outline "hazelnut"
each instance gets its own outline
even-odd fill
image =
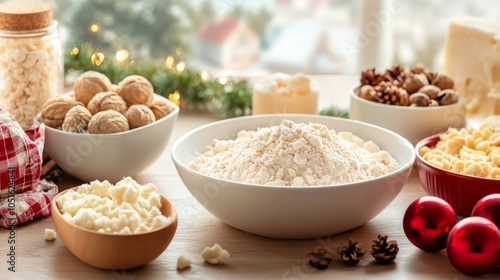
[[[162,99],[156,98],[150,107],[155,117],[155,120],[158,120],[166,116],[171,113],[174,109],[166,100]]]
[[[75,80],[74,86],[75,100],[82,102],[86,106],[93,96],[100,92],[111,91],[112,85],[108,77],[101,73],[94,71],[86,71]]]
[[[359,91],[359,95],[360,97],[370,101],[375,101],[374,95],[376,92],[374,88],[370,85],[365,85],[361,87]]]
[[[136,104],[142,104],[150,107],[153,101],[154,93],[154,89],[151,83],[145,78],[141,76],[135,75],[131,75],[122,80],[118,85],[117,92],[126,102],[128,106]]]
[[[425,74],[429,82],[430,81],[432,85],[432,81],[436,78],[438,74],[436,72],[430,71],[425,71]]]
[[[422,64],[416,64],[412,69],[411,67],[410,72],[415,73],[413,74],[418,74],[425,73],[426,70],[424,65]]]
[[[430,99],[435,99],[438,95],[438,94],[441,90],[440,88],[434,85],[426,85],[419,89],[418,92],[426,94]]]
[[[125,114],[126,117],[129,123],[130,129],[131,129],[143,126],[152,123],[156,120],[153,111],[148,107],[144,105],[140,104],[136,104],[129,107]]]
[[[66,113],[72,108],[77,105],[84,105],[80,102],[75,101],[72,97],[65,95],[58,95],[50,98],[44,103],[41,110],[40,121],[44,123],[48,126],[55,128],[60,128],[63,123]]]
[[[429,84],[429,83],[425,74],[416,74],[412,75],[409,75],[404,82],[402,86],[406,91],[410,94],[417,92],[418,90],[424,86]]]
[[[423,93],[417,92],[418,93],[411,94],[409,98],[410,104],[419,107],[427,107],[429,104],[430,100],[428,96],[427,95]]]
[[[62,130],[64,131],[76,133],[84,133],[88,131],[88,126],[89,122],[93,115],[82,105],[77,105],[72,108],[66,113],[64,121],[62,125]]]
[[[439,105],[438,101],[437,101],[433,99],[431,100],[430,101],[428,107],[434,107],[439,106]]]
[[[114,110],[124,115],[127,109],[127,105],[123,98],[117,94],[108,90],[107,92],[102,92],[95,95],[88,103],[87,108],[92,115],[96,114],[97,112],[109,110]]]
[[[454,88],[454,84],[453,80],[449,77],[445,75],[438,75],[432,80],[432,84],[438,87],[442,90],[448,89],[452,89]]]
[[[96,134],[108,134],[122,132],[129,130],[129,125],[127,119],[124,115],[113,110],[102,111],[97,113],[90,119],[88,127],[89,133]]]
[[[410,99],[409,101],[410,95],[406,92],[407,91],[403,89],[399,91],[399,95],[400,103],[401,106],[409,106],[410,104]]]
[[[454,90],[452,89],[446,89],[441,91],[436,99],[439,103],[441,105],[450,105],[458,102],[458,96]]]

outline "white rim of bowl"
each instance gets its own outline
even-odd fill
[[[414,146],[405,138],[389,130],[379,126],[355,120],[342,118],[307,114],[263,114],[261,115],[255,115],[239,117],[212,122],[201,126],[190,131],[178,138],[172,146],[171,155],[174,162],[184,169],[198,174],[209,179],[214,179],[225,183],[238,184],[253,187],[266,188],[303,190],[308,189],[339,187],[345,187],[355,185],[361,182],[368,182],[383,179],[387,177],[392,176],[401,172],[409,167],[412,168],[416,157]],[[281,118],[288,117],[309,117],[324,119],[335,119],[343,121],[355,123],[378,129],[393,135],[394,136],[405,143],[409,148],[410,146],[411,159],[397,169],[387,174],[377,177],[350,183],[344,183],[328,185],[310,186],[277,186],[254,184],[244,182],[227,180],[209,176],[200,172],[196,171],[189,167],[181,163],[181,161],[176,156],[175,152],[180,144],[193,134],[208,127],[230,122],[234,122],[242,119],[261,118],[268,118],[271,117],[277,117]]]

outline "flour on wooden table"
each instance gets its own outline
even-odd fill
[[[283,120],[280,125],[276,126],[260,128],[255,131],[240,131],[235,140],[222,140],[214,139],[211,145],[207,147],[203,154],[199,154],[191,164],[193,169],[207,175],[222,179],[255,184],[282,186],[313,186],[337,184],[355,182],[381,176],[398,168],[398,163],[392,158],[388,152],[382,150],[372,141],[365,141],[359,137],[349,132],[338,132],[329,129],[324,125],[313,123],[295,123],[289,120]]]

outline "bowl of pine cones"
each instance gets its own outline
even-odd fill
[[[359,83],[355,84],[350,92],[350,118],[380,126],[395,132],[404,137],[414,145],[424,138],[445,131],[450,127],[457,128],[466,127],[466,107],[455,90],[453,80],[445,75],[430,71],[419,65],[409,69],[398,65],[379,73],[373,68],[362,71]]]

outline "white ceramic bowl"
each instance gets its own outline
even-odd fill
[[[349,118],[369,123],[383,127],[395,132],[409,140],[414,146],[422,139],[435,134],[446,131],[449,127],[458,128],[466,127],[466,111],[465,104],[461,102],[452,105],[431,107],[414,107],[389,105],[371,101],[359,97],[354,90],[359,86],[355,84],[350,91],[350,107]]]
[[[114,183],[120,180],[124,177],[136,175],[152,164],[160,157],[167,145],[179,113],[179,107],[160,95],[156,95],[156,98],[165,99],[175,109],[169,115],[151,124],[124,132],[111,134],[83,134],[67,132],[46,126],[44,150],[66,172],[86,182],[97,180],[107,180]]]
[[[413,166],[415,155],[413,146],[402,137],[388,130],[372,125],[352,120],[312,115],[289,114],[276,114],[235,118],[216,122],[198,128],[184,135],[175,142],[172,151],[172,157],[180,177],[188,189],[201,205],[223,222],[238,229],[254,234],[273,238],[294,239],[314,238],[348,231],[369,221],[382,211],[398,194],[406,181]],[[195,153],[200,153],[215,139],[235,139],[239,130],[255,130],[259,127],[279,125],[284,118],[301,123],[319,123],[337,131],[350,131],[366,140],[373,140],[383,149],[387,150],[400,164],[400,168],[391,173],[381,177],[359,182],[325,186],[283,187],[256,185],[218,179],[202,174],[190,168],[190,163],[195,159]]]

